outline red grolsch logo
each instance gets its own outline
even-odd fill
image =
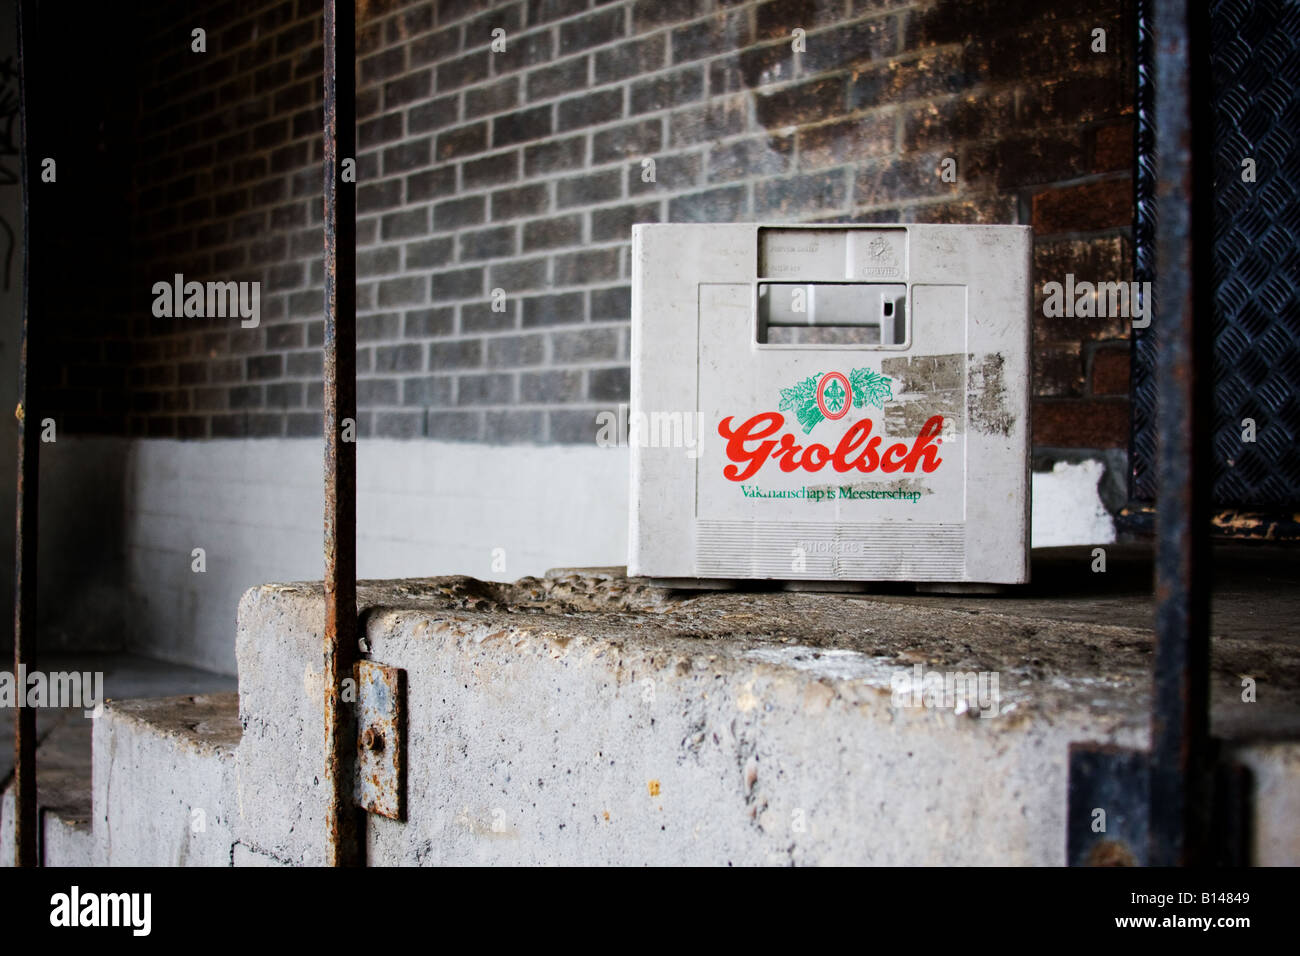
[[[939,414],[929,417],[912,443],[898,442],[881,449],[882,436],[872,436],[873,421],[864,418],[850,427],[833,450],[823,444],[798,445],[795,436],[788,432],[776,437],[787,421],[781,412],[763,412],[734,427],[732,415],[719,422],[718,433],[726,440],[725,455],[732,463],[723,467],[724,477],[737,482],[748,480],[770,459],[776,459],[782,472],[819,472],[829,464],[835,472],[916,472],[932,473],[942,461],[938,454],[944,420]],[[840,372],[818,373],[781,392],[780,409],[793,411],[806,434],[823,420],[842,420],[851,408],[872,405],[880,408],[893,397],[889,378],[858,368],[847,376]]]

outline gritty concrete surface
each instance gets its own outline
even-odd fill
[[[997,599],[773,592],[671,592],[626,579],[615,570],[558,574],[505,585],[455,578],[362,583],[358,596],[371,658],[408,671],[408,820],[368,819],[372,863],[821,863],[1059,864],[1064,861],[1067,747],[1084,740],[1141,747],[1147,742],[1152,633],[1134,608],[1127,618],[1105,608],[1137,581],[1079,569],[1087,550],[1046,555],[1039,587]],[[321,700],[323,597],[319,583],[252,588],[241,603],[237,644],[244,737],[237,753],[238,842],[286,863],[321,863],[324,807]],[[1214,628],[1214,730],[1248,749],[1259,739],[1300,740],[1300,650],[1251,618],[1242,637],[1232,636],[1232,615],[1222,615]],[[1275,743],[1276,753],[1250,753],[1267,771],[1257,792],[1261,859],[1300,861],[1285,837],[1297,786],[1293,744]],[[993,706],[907,706],[893,695],[895,679],[920,672],[997,675],[999,692]],[[1242,677],[1256,680],[1258,703],[1242,701]]]
[[[103,716],[94,723],[94,828],[104,836],[95,840],[96,864],[120,866],[231,866],[234,843],[234,751],[240,740],[236,695],[227,693],[117,702],[107,705]]]
[[[1138,548],[1110,547],[1106,572],[1092,572],[1090,548],[1036,553],[1035,585],[994,596],[919,596],[895,588],[866,593],[667,590],[624,577],[619,569],[564,570],[504,585],[459,577],[361,583],[358,599],[369,658],[406,670],[407,687],[407,819],[366,818],[371,864],[1063,864],[1068,746],[1085,741],[1145,747],[1150,693],[1149,562]],[[245,593],[239,612],[240,691],[110,703],[96,721],[42,712],[41,793],[47,863],[275,866],[323,862],[322,588],[310,583],[261,586]],[[1296,573],[1284,551],[1219,551],[1212,686],[1214,730],[1253,773],[1253,859],[1262,864],[1300,864],[1300,654],[1295,635]],[[984,675],[983,694],[950,701],[898,693],[897,680],[926,675]],[[0,808],[0,855],[12,855],[12,800]],[[86,724],[94,724],[93,791],[89,786]],[[1256,702],[1242,700],[1245,679],[1254,683]]]
[[[37,710],[37,751],[38,803],[42,813],[43,860],[45,865],[88,865],[95,857],[91,839],[92,793],[92,733],[100,718],[87,718],[82,708],[45,708]],[[105,698],[149,698],[168,693],[227,692],[233,709],[235,680],[229,677],[128,654],[47,654],[40,657],[37,667],[44,672],[102,673]],[[0,785],[4,790],[0,803],[0,866],[13,865],[12,745],[0,746]],[[0,736],[7,743],[13,739],[13,710],[0,707]]]

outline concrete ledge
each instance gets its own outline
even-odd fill
[[[93,750],[95,864],[116,866],[231,866],[234,843],[234,756],[240,737],[235,693],[109,702],[95,724]]]
[[[960,598],[942,604],[830,594],[666,593],[606,572],[495,585],[463,577],[361,584],[359,598],[371,659],[406,669],[408,686],[408,820],[368,819],[371,864],[507,863],[732,864],[1060,864],[1064,861],[1067,745],[1086,740],[1139,747],[1146,744],[1151,634],[1143,628],[1031,616],[993,612]],[[322,590],[319,583],[254,587],[241,601],[237,646],[243,738],[237,754],[238,842],[284,863],[323,862]],[[1274,736],[1300,729],[1295,699],[1300,653],[1293,645],[1223,639],[1215,643],[1215,727],[1244,743],[1264,727]],[[1280,743],[1256,808],[1271,849],[1256,847],[1261,860],[1300,862],[1284,838],[1297,788],[1295,745]],[[894,695],[896,675],[997,674],[996,707],[907,705]],[[1269,674],[1271,704],[1240,701],[1240,674]]]
[[[38,735],[43,732],[37,750],[41,865],[49,867],[88,866],[93,862],[92,807],[90,780],[91,740],[89,723],[79,710],[46,710],[38,714]],[[0,799],[0,866],[13,866],[16,810],[11,780]]]

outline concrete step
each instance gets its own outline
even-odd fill
[[[93,788],[95,864],[115,866],[231,866],[233,857],[235,804],[234,756],[241,737],[236,693],[219,693],[109,702],[94,727]]]
[[[102,830],[93,830],[92,748],[95,726],[102,717],[89,719],[85,709],[44,707],[37,709],[37,758],[38,800],[42,821],[42,861],[47,866],[88,865],[102,858],[96,847],[97,838],[105,836]],[[234,691],[234,678],[125,653],[107,654],[55,653],[41,655],[40,670],[46,674],[82,674],[84,686],[110,698],[149,698],[164,694]],[[0,736],[7,744],[0,748],[0,781],[5,784],[0,804],[0,866],[13,865],[14,809],[12,794],[12,769],[13,709],[0,707]],[[225,694],[231,715],[235,713],[234,693]],[[127,708],[109,703],[123,714]]]
[[[91,865],[93,861],[91,773],[91,722],[75,711],[43,711],[38,722],[38,803],[41,825],[41,865],[50,867]],[[14,855],[14,795],[11,781],[5,790],[0,808],[0,865],[12,867]]]
[[[755,592],[667,592],[604,570],[498,584],[459,578],[361,583],[359,595],[370,659],[405,670],[407,685],[407,820],[367,816],[370,864],[1064,864],[1069,748],[1076,741],[1142,748],[1148,745],[1152,632],[1100,607],[1102,596],[1032,595],[1018,600]],[[324,860],[322,587],[312,583],[252,588],[241,602],[237,643],[244,736],[237,753],[237,840],[284,863],[318,865]],[[1293,827],[1300,780],[1300,648],[1253,632],[1244,640],[1216,631],[1213,723],[1255,771],[1255,862],[1300,864],[1300,836]],[[937,700],[925,690],[933,674],[942,682],[976,677],[976,699]],[[1081,554],[1072,587],[1102,587]],[[1258,704],[1242,700],[1242,678],[1258,680]]]

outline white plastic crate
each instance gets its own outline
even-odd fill
[[[632,373],[628,439],[632,452],[629,574],[664,579],[743,579],[1015,583],[1028,581],[1031,229],[1022,226],[664,224],[633,226]]]

